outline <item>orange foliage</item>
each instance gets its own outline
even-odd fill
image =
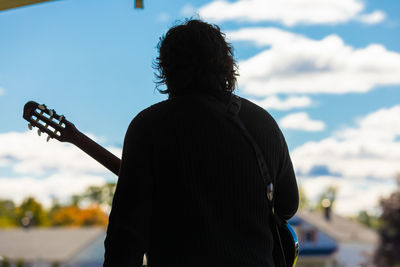
[[[105,213],[100,207],[99,205],[94,204],[85,209],[82,209],[77,206],[73,206],[63,207],[57,210],[53,214],[52,219],[53,225],[58,226],[107,226],[108,221],[108,217]]]

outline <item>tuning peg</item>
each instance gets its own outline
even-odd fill
[[[45,110],[46,109],[45,105],[38,105],[38,108],[42,110]]]
[[[37,133],[40,137],[41,135],[41,131],[42,130],[38,129]]]
[[[29,130],[32,130],[32,126],[31,123],[28,123],[28,126]]]
[[[46,140],[48,142],[50,139],[51,138],[49,134]]]

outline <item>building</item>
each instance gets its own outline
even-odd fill
[[[105,233],[104,228],[98,227],[85,227],[81,228],[32,228],[26,229],[22,228],[6,229],[0,229],[0,254],[2,261],[0,259],[0,266],[2,266],[1,262],[8,261],[13,266],[35,267],[61,267],[65,266],[96,267],[101,266],[103,262],[103,244]]]
[[[103,264],[105,229],[100,227],[60,228],[0,229],[0,256],[7,257],[8,261],[12,263],[12,267],[17,266],[18,261],[25,267],[97,267]],[[300,247],[300,255],[296,267],[328,267],[345,266],[352,267],[368,261],[365,255],[371,254],[378,243],[378,236],[376,232],[360,224],[335,214],[326,215],[322,213],[309,211],[300,211],[290,222],[298,236]],[[0,259],[0,267],[2,266]]]
[[[379,240],[378,234],[374,231],[354,221],[332,213],[324,213],[309,211],[300,211],[290,222],[294,227],[299,239],[300,247],[300,255],[297,267],[304,267],[343,266],[353,267],[371,261],[370,257],[378,244]]]

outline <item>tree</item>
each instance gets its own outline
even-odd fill
[[[14,227],[18,225],[17,220],[16,212],[16,208],[14,202],[10,200],[0,200],[0,227]]]
[[[50,219],[54,213],[55,212],[61,208],[62,206],[63,205],[59,202],[58,198],[54,197],[53,199],[52,197],[52,203],[50,208],[48,212],[49,214]]]
[[[24,267],[24,261],[22,259],[18,259],[20,260],[17,260],[16,267]]]
[[[54,211],[52,215],[52,225],[57,226],[79,226],[81,222],[80,214],[80,210],[78,206],[74,205],[66,207],[62,207]]]
[[[318,210],[324,210],[327,208],[331,209],[333,206],[337,196],[338,188],[335,186],[331,186],[328,186],[325,190],[319,197],[316,208]]]
[[[116,184],[114,183],[106,183],[105,185],[101,186],[91,186],[85,191],[84,196],[88,199],[94,202],[101,204],[105,204],[109,206],[111,206],[113,197],[115,190]]]
[[[33,197],[29,197],[22,202],[20,206],[16,209],[16,213],[17,221],[25,227],[34,226],[49,226],[50,222],[48,214],[40,203],[36,201]]]
[[[398,186],[396,191],[391,194],[388,198],[381,200],[380,204],[382,209],[382,213],[381,218],[382,224],[379,230],[380,239],[380,243],[375,253],[374,261],[376,265],[380,267],[387,266],[400,266],[400,198],[400,174],[397,177]]]
[[[82,203],[86,202],[91,203],[96,203],[102,205],[106,205],[110,207],[111,207],[113,197],[115,190],[116,184],[114,183],[107,183],[101,186],[90,186],[86,189],[84,193],[80,195],[73,195],[72,198],[72,205],[78,206]]]
[[[372,215],[368,212],[364,210],[361,210],[355,219],[358,222],[366,226],[374,229],[377,230],[380,228],[380,221],[378,216]]]
[[[299,208],[300,210],[304,209],[309,208],[311,207],[310,203],[304,191],[303,187],[299,186],[298,188],[299,192]]]
[[[99,205],[95,204],[92,204],[92,205],[82,211],[82,215],[81,215],[83,219],[82,224],[84,226],[107,226],[108,222],[108,217]]]
[[[108,217],[101,208],[98,204],[91,204],[88,208],[82,209],[75,205],[61,208],[55,211],[52,216],[52,222],[54,226],[106,226],[108,222]]]
[[[11,265],[9,260],[7,260],[9,259],[5,257],[1,260],[1,256],[0,258],[0,263],[2,263],[2,265],[0,266],[5,267],[10,267]]]

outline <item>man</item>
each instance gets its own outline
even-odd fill
[[[255,267],[274,266],[272,255],[273,240],[269,225],[270,215],[265,189],[253,149],[239,128],[232,123],[220,110],[225,108],[235,87],[237,72],[232,50],[218,27],[198,20],[189,20],[182,24],[172,27],[159,42],[159,54],[155,66],[158,71],[159,85],[166,84],[166,89],[159,91],[168,95],[168,100],[154,105],[140,112],[131,123],[126,134],[118,183],[114,197],[105,243],[105,267],[141,267],[144,253],[149,267],[169,266],[178,267],[233,267]],[[295,176],[284,138],[273,118],[264,109],[242,98],[242,106],[239,116],[261,149],[270,173],[276,180],[275,208],[278,215],[285,219],[292,217],[298,209],[298,192]]]

